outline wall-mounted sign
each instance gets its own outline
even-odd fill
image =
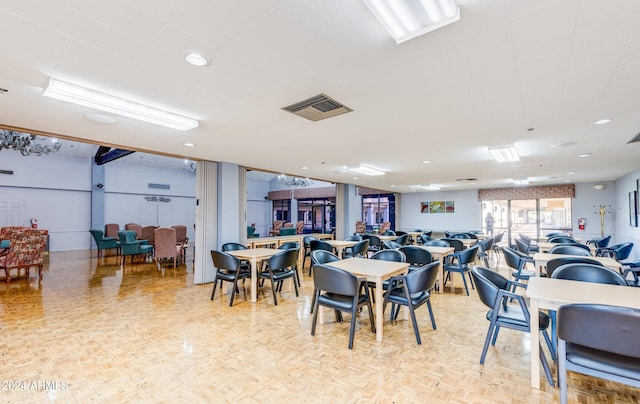
[[[144,199],[148,202],[164,202],[166,203],[171,202],[171,199],[166,197],[150,196],[145,196]]]

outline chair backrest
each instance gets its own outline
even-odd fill
[[[360,287],[357,277],[348,271],[327,265],[319,264],[313,264],[314,284],[315,289],[335,294],[346,296],[358,296]]]
[[[135,231],[133,230],[123,230],[118,232],[119,239],[122,245],[123,244],[129,244],[134,242],[137,240],[137,236]]]
[[[108,223],[110,224],[105,224],[105,231],[104,233],[106,237],[113,237],[117,238],[119,229],[119,224],[113,223]]]
[[[455,233],[446,238],[459,239],[470,239],[471,237],[469,234],[465,233]],[[476,238],[477,240],[477,237]]]
[[[473,278],[478,295],[483,304],[490,308],[494,308],[495,307],[499,291],[508,289],[508,280],[498,273],[488,268],[480,266],[475,266],[471,268],[471,274]]]
[[[593,259],[585,257],[586,258],[578,257],[563,257],[561,258],[555,258],[548,261],[546,267],[546,273],[548,277],[552,277],[552,275],[558,267],[566,264],[575,263],[581,263],[597,265],[602,265],[601,263]]]
[[[615,258],[620,261],[625,260],[629,257],[634,245],[632,242],[627,242],[625,243],[617,244],[617,245],[610,247],[610,248],[614,249],[616,254]]]
[[[527,244],[531,244],[531,238],[527,235],[523,233],[518,233],[519,238]]]
[[[424,245],[429,242],[433,240],[434,239],[430,236],[428,236],[423,234],[418,236],[418,242]]]
[[[187,230],[185,225],[173,225],[172,228],[174,228],[176,231],[177,243],[183,243],[186,241],[187,237]]]
[[[486,239],[479,242],[478,243],[479,246],[481,251],[484,252],[490,251],[493,247],[493,246],[495,239],[494,237],[490,237]]]
[[[403,252],[405,255],[406,262],[414,266],[421,266],[429,264],[433,262],[433,258],[430,252],[423,248],[415,246],[402,246],[399,250]]]
[[[140,224],[134,223],[129,223],[125,225],[125,230],[131,230],[135,232],[136,234],[136,239],[142,239],[142,227]]]
[[[241,261],[236,257],[225,252],[217,250],[211,250],[211,255],[213,262],[215,268],[231,272],[235,272],[239,270]]]
[[[369,247],[381,247],[382,244],[380,239],[379,237],[375,235],[371,235],[365,234],[366,235],[362,235],[364,241],[365,239],[368,240],[369,240]]]
[[[434,239],[436,240],[431,240],[427,242],[424,244],[425,246],[444,247],[450,247],[450,245],[448,241],[444,239]]]
[[[374,253],[369,259],[380,260],[398,262],[406,262],[406,258],[403,252],[393,249],[389,249],[385,250],[381,250]]]
[[[554,254],[576,255],[583,256],[592,256],[591,252],[589,251],[588,246],[586,250],[580,246],[576,245],[570,245],[559,245],[552,247],[549,251],[549,253]]]
[[[353,257],[362,257],[366,258],[368,253],[369,244],[369,240],[368,239],[366,240],[362,240],[355,244],[352,248],[352,253]]]
[[[299,243],[295,241],[290,241],[292,242],[286,242],[282,244],[277,248],[281,250],[296,249],[300,249],[300,247]]]
[[[607,247],[610,241],[612,236],[611,235],[607,235],[596,240],[595,242],[595,246],[598,248],[602,248]]]
[[[600,265],[587,264],[581,263],[569,263],[556,268],[551,277],[553,278],[579,281],[627,286],[627,282],[619,273]]]
[[[423,231],[423,235],[430,237],[432,236],[433,232],[434,231],[430,230],[428,231]],[[419,231],[419,229],[416,230]]]
[[[567,236],[567,234],[566,233],[558,232],[550,232],[545,234],[545,237],[549,238],[559,236]]]
[[[478,252],[480,248],[478,245],[475,245],[471,247],[458,253],[459,260],[459,264],[462,265],[467,265],[473,263],[475,260]]]
[[[494,238],[494,244],[498,244],[498,243],[502,242],[502,240],[504,236],[504,232],[497,234]]]
[[[293,223],[289,222],[285,222],[287,223],[284,223],[283,228],[294,228],[294,227]]]
[[[328,243],[322,240],[317,239],[315,240],[311,240],[309,244],[310,246],[311,251],[319,250],[323,250],[331,252],[334,250],[332,246]]]
[[[248,247],[242,244],[233,242],[227,242],[229,243],[224,243],[221,248],[223,252],[229,251],[244,250],[248,249]]]
[[[298,221],[296,224],[296,233],[298,234],[302,234],[304,229],[304,221]]]
[[[288,250],[284,250],[274,255],[269,258],[269,270],[277,270],[289,268],[296,265],[298,254],[298,249],[290,249]]]
[[[401,247],[403,246],[399,243],[395,241],[391,240],[385,240],[383,243],[385,249],[397,249]]]
[[[386,222],[382,222],[380,227],[379,232],[380,234],[384,234],[387,230],[390,230],[391,223],[388,221],[384,221]],[[395,233],[394,234],[395,236]]]
[[[387,230],[382,233],[382,232],[379,234],[386,236],[396,236],[396,235],[395,231],[388,229]]]
[[[355,227],[355,232],[358,233],[365,233],[366,231],[366,222],[362,221],[357,221]]]
[[[283,224],[283,221],[281,220],[275,220],[273,224],[273,229],[271,229],[275,232],[277,232],[282,228]]]
[[[424,266],[418,268],[410,272],[405,276],[405,280],[409,293],[412,294],[424,291],[427,291],[435,287],[438,275],[440,263],[439,261],[435,261]]]
[[[255,236],[255,227],[253,226],[247,226],[247,238],[254,238]]]
[[[407,231],[396,230],[395,233],[397,236],[401,236],[409,233],[405,232]]]
[[[509,247],[503,246],[502,248],[505,259],[507,266],[513,269],[520,269],[522,265],[522,256],[516,251]]]
[[[296,234],[296,229],[292,227],[284,227],[280,229],[279,234],[279,235],[283,236],[294,235]]]
[[[303,245],[305,249],[309,249],[310,247],[310,242],[313,240],[318,240],[318,238],[314,236],[304,236],[303,239]]]
[[[547,241],[547,242],[551,243],[566,244],[579,244],[578,241],[571,237],[565,236],[556,236],[552,237],[549,237]]]
[[[103,231],[96,229],[90,229],[89,231],[93,237],[97,245],[99,245],[98,243],[104,239],[104,235]]]
[[[349,236],[344,239],[346,241],[362,241],[362,236],[358,234],[354,234],[356,235]]]
[[[310,256],[311,256],[312,265],[317,264],[326,264],[340,260],[340,258],[331,252],[324,250],[316,250],[311,252]]]
[[[583,346],[596,350],[608,352],[618,355],[640,359],[640,345],[636,342],[640,340],[640,310],[615,306],[592,304],[568,304],[560,307],[557,312],[557,333],[559,338],[569,343]]]
[[[155,254],[156,258],[173,258],[175,259],[178,255],[178,250],[176,246],[177,242],[176,231],[174,228],[165,227],[161,227],[154,230],[154,238],[155,242],[154,246]]]
[[[450,247],[453,247],[456,253],[465,250],[465,246],[464,245],[460,239],[450,238],[445,238],[441,240],[445,240],[448,243]]]
[[[529,244],[524,241],[524,240],[517,238],[514,239],[517,250],[522,253],[528,255],[529,253]]]
[[[407,233],[404,234],[399,236],[395,241],[397,243],[401,245],[407,245],[409,242],[410,235]]]
[[[141,236],[143,240],[147,240],[149,244],[155,244],[155,240],[154,235],[155,237],[155,230],[159,227],[157,226],[143,226],[141,230]]]

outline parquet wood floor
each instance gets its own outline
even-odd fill
[[[467,298],[458,277],[455,290],[447,286],[444,293],[431,297],[438,328],[432,331],[426,306],[417,310],[423,345],[417,345],[410,321],[403,314],[395,323],[385,322],[384,341],[378,342],[368,328],[366,312],[359,315],[353,350],[347,350],[349,322],[337,323],[328,312],[326,325],[319,325],[316,336],[310,336],[312,279],[304,274],[300,298],[286,287],[274,307],[269,285],[259,290],[257,304],[249,303],[249,283],[242,287],[233,307],[228,307],[228,296],[217,293],[215,301],[210,301],[211,285],[194,285],[191,258],[176,270],[168,267],[163,275],[152,263],[129,264],[122,270],[116,257],[95,258],[95,251],[51,252],[43,272],[43,280],[19,278],[0,285],[0,313],[2,332],[0,397],[3,402],[113,403],[118,402],[230,402],[253,403],[329,402],[444,403],[549,403],[558,401],[558,390],[546,385],[540,391],[529,387],[528,335],[503,329],[496,346],[490,348],[484,367],[478,363],[487,328],[486,311],[474,292]],[[614,402],[639,403],[640,391],[625,386],[572,374],[569,400],[582,403]]]

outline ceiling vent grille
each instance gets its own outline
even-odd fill
[[[628,144],[633,143],[640,142],[640,132],[637,134],[631,139],[626,143]]]
[[[282,108],[284,110],[315,122],[319,120],[324,119],[346,113],[353,110],[345,106],[334,99],[323,94],[318,95],[310,98]]]

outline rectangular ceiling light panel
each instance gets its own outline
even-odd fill
[[[385,175],[385,172],[381,170],[374,168],[366,166],[361,165],[359,166],[348,167],[348,170],[362,174],[367,175],[376,176]]]
[[[42,95],[49,97],[92,108],[99,110],[116,114],[150,123],[184,131],[198,127],[198,121],[196,120],[133,101],[125,99],[95,90],[60,81],[50,78]]]
[[[508,144],[510,145],[495,146],[488,149],[492,156],[496,161],[500,163],[505,162],[512,162],[519,161],[519,156],[515,147],[513,144]]]
[[[451,0],[362,0],[365,4],[392,37],[399,44],[459,20],[460,16],[459,7]]]

